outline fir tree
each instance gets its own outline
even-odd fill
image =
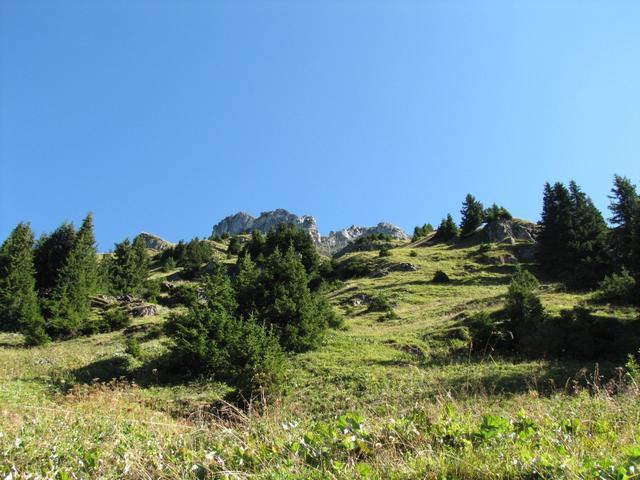
[[[35,276],[33,252],[34,236],[29,225],[21,222],[12,232],[0,248],[0,329],[14,331],[21,331],[25,334],[27,344],[40,344],[46,341],[47,337],[44,330],[44,321],[40,311],[38,300],[35,288]]]
[[[49,235],[43,235],[38,241],[36,245],[34,262],[36,267],[36,286],[41,295],[48,296],[54,288],[61,270],[67,261],[69,254],[73,247],[76,233],[72,223],[65,222],[52,233]]]
[[[607,237],[608,229],[605,221],[601,213],[595,206],[592,201],[580,188],[575,182],[571,180],[569,188],[571,203],[571,221],[572,227],[570,233],[569,247],[566,253],[570,270],[566,273],[568,282],[572,286],[582,288],[594,287],[608,272]]]
[[[510,220],[513,218],[511,213],[505,208],[501,206],[499,206],[494,202],[491,207],[487,208],[484,213],[484,222],[490,222],[498,220]]]
[[[460,227],[462,236],[467,236],[474,232],[482,223],[484,219],[484,206],[478,201],[477,201],[473,195],[467,194],[462,206],[461,215],[462,215]]]
[[[142,238],[137,236],[132,243],[127,239],[115,245],[114,255],[108,260],[108,271],[110,291],[115,294],[123,294],[140,295],[144,291],[145,283],[149,273],[149,261],[146,253],[146,249]]]
[[[613,225],[613,229],[611,235],[611,245],[614,256],[615,262],[619,268],[626,267],[632,271],[631,260],[633,256],[634,234],[634,220],[638,207],[639,198],[636,190],[636,186],[626,177],[614,175],[614,184],[609,197],[611,201],[609,208],[612,214],[609,220]]]
[[[443,241],[447,241],[453,239],[458,236],[459,233],[458,228],[453,220],[452,216],[449,213],[446,218],[442,220],[435,234],[434,239]]]
[[[60,270],[49,307],[51,317],[46,328],[55,336],[74,336],[80,333],[87,323],[90,312],[90,297],[95,294],[99,285],[99,274],[93,226],[93,219],[92,214],[88,214],[74,239],[73,247],[69,253],[66,263]]]
[[[536,247],[536,258],[542,269],[552,276],[557,276],[571,269],[570,260],[566,254],[570,249],[572,222],[572,205],[570,193],[562,183],[557,182],[552,186],[547,182],[544,188],[543,207]]]
[[[259,318],[273,326],[280,339],[280,343],[286,351],[304,351],[317,346],[322,334],[327,326],[328,312],[319,310],[320,304],[312,294],[308,286],[308,278],[303,265],[295,249],[291,246],[283,256],[278,248],[267,258],[265,266],[260,278],[261,295],[257,300],[260,311]]]

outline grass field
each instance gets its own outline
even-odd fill
[[[0,478],[398,478],[640,478],[640,393],[625,364],[627,350],[608,358],[589,360],[504,357],[488,348],[471,351],[463,320],[479,310],[494,311],[502,308],[515,257],[524,246],[493,246],[489,251],[470,241],[467,245],[398,245],[387,258],[378,258],[378,252],[358,252],[339,259],[344,262],[354,255],[385,265],[411,262],[418,269],[336,283],[328,296],[345,318],[345,329],[330,331],[321,349],[289,357],[285,392],[266,403],[258,399],[242,411],[224,400],[230,389],[213,378],[184,383],[164,369],[165,340],[153,326],[162,324],[171,311],[163,307],[158,316],[138,320],[132,329],[24,349],[20,335],[0,335]],[[546,310],[552,314],[585,303],[598,315],[631,325],[638,323],[638,312],[634,308],[591,304],[589,295],[566,292],[552,284],[544,284],[540,294]],[[381,293],[394,305],[395,317],[369,311],[364,300]],[[127,335],[139,339],[143,353],[137,359],[125,353]],[[436,270],[445,271],[452,281],[444,285],[431,282]],[[634,335],[619,343],[640,346]]]

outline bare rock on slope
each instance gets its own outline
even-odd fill
[[[145,232],[143,232],[138,235],[144,242],[146,248],[157,250],[165,250],[172,247],[174,244],[156,235]]]
[[[535,224],[526,221],[513,219],[514,220],[499,219],[489,223],[484,227],[484,231],[487,235],[490,242],[497,243],[505,243],[514,244],[518,242],[535,242],[536,228]]]

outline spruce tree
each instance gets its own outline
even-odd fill
[[[491,207],[487,208],[484,213],[484,221],[489,222],[497,220],[510,220],[513,218],[511,213],[505,208],[501,206],[499,206],[494,202]]]
[[[121,242],[116,244],[113,255],[108,261],[109,290],[114,294],[119,295],[127,294],[134,295],[139,295],[143,292],[149,272],[149,263],[144,242],[140,236],[137,236],[131,244],[128,238]]]
[[[88,214],[74,239],[74,243],[66,262],[60,271],[52,296],[50,307],[51,316],[47,326],[48,330],[55,336],[74,336],[80,333],[87,323],[90,312],[90,297],[96,293],[99,283],[99,274],[95,241],[93,230],[93,219],[92,214]]]
[[[436,232],[434,239],[443,241],[447,241],[453,239],[458,236],[459,231],[457,226],[453,220],[451,214],[448,214],[446,218],[442,220]]]
[[[286,351],[304,351],[316,346],[327,326],[330,314],[321,301],[320,295],[313,296],[308,285],[308,277],[304,267],[295,249],[291,246],[283,256],[278,248],[267,259],[259,280],[259,290],[260,294],[256,300],[259,311],[259,318],[267,324],[272,326],[280,339],[280,343]]]
[[[473,195],[467,194],[462,206],[461,215],[462,215],[460,227],[462,236],[467,236],[474,232],[482,223],[484,219],[484,206],[478,201],[477,201]]]
[[[618,268],[625,267],[632,270],[632,263],[634,239],[634,219],[638,206],[639,198],[636,190],[636,186],[626,177],[614,175],[614,184],[609,197],[611,201],[609,208],[612,214],[609,220],[613,225],[613,229],[611,235],[611,246],[613,253],[615,262]]]
[[[571,214],[572,220],[571,237],[569,243],[569,248],[566,254],[570,269],[567,273],[568,283],[572,286],[582,288],[590,288],[596,286],[598,282],[604,278],[608,271],[607,235],[608,231],[606,223],[601,213],[595,206],[592,201],[580,188],[575,182],[571,180],[569,188],[572,207]]]
[[[536,258],[542,270],[553,276],[557,276],[570,269],[570,260],[567,255],[572,237],[572,204],[569,190],[562,183],[558,182],[552,186],[545,182],[543,202],[543,209],[539,225],[540,229],[537,239],[536,250]]]
[[[44,330],[44,321],[41,314],[35,287],[35,274],[33,252],[34,236],[29,224],[19,223],[0,248],[0,330],[21,331],[25,334],[27,344],[40,344],[46,341],[47,337]]]
[[[72,223],[65,222],[49,235],[44,235],[37,241],[35,249],[36,284],[37,288],[41,295],[48,296],[55,287],[59,273],[67,261],[69,254],[73,247],[76,233]]]

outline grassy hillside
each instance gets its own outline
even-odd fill
[[[162,360],[166,347],[159,327],[171,312],[164,306],[157,317],[140,319],[128,329],[24,350],[20,335],[0,335],[0,475],[10,478],[619,478],[635,478],[640,461],[640,394],[625,365],[627,352],[640,345],[636,309],[592,304],[589,295],[564,292],[558,285],[544,284],[540,298],[551,316],[580,304],[589,305],[594,315],[625,327],[625,337],[616,339],[619,351],[598,359],[523,357],[493,351],[490,346],[473,346],[466,322],[475,312],[501,310],[516,258],[526,258],[528,245],[482,246],[477,239],[456,245],[399,244],[384,258],[377,251],[349,253],[338,260],[337,270],[357,258],[371,267],[374,274],[333,284],[329,298],[346,319],[344,330],[331,330],[321,349],[289,357],[285,393],[267,404],[256,400],[248,410],[241,410],[223,400],[230,389],[213,378],[185,384],[164,368]],[[369,301],[381,294],[392,306],[394,314],[370,311]],[[140,357],[126,353],[126,339],[133,336],[142,344]],[[437,269],[447,273],[450,283],[431,282]],[[393,271],[398,264],[412,264],[406,271]],[[155,277],[175,274],[158,270]]]

